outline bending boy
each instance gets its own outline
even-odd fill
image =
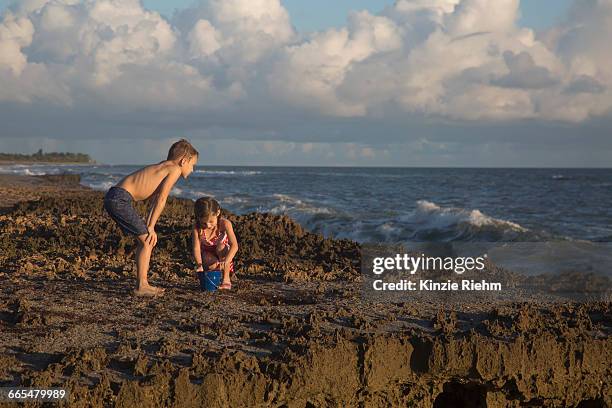
[[[157,242],[157,235],[154,228],[163,209],[171,189],[180,177],[187,178],[192,172],[199,155],[196,149],[187,141],[183,139],[171,145],[166,161],[147,166],[127,176],[107,192],[104,199],[104,208],[124,233],[136,236],[138,241],[138,246],[136,252],[137,274],[137,286],[134,293],[140,296],[154,296],[163,293],[163,289],[151,286],[148,282],[147,277],[152,250]],[[132,203],[149,199],[150,205],[146,222],[139,216]]]

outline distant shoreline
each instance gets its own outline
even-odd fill
[[[0,165],[17,165],[21,164],[26,165],[36,165],[34,164],[47,165],[59,164],[66,165],[96,165],[99,163],[93,162],[72,162],[68,161],[64,162],[58,161],[55,162],[51,161],[6,161],[0,160]]]

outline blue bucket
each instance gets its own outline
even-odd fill
[[[199,272],[197,273],[200,282],[200,286],[203,291],[216,291],[220,285],[222,276],[222,272],[219,270],[212,270],[214,271]]]

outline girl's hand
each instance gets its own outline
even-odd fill
[[[199,279],[198,274],[198,272],[204,272],[204,269],[202,264],[198,264],[194,269],[194,278],[195,276],[196,280]]]

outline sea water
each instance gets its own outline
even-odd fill
[[[172,191],[175,196],[191,199],[207,196],[214,197],[225,208],[240,215],[255,211],[289,215],[309,230],[329,237],[354,239],[359,242],[443,242],[456,241],[469,242],[564,241],[570,240],[612,242],[612,169],[500,169],[440,168],[366,168],[198,166],[188,180],[180,180]],[[98,190],[106,190],[139,166],[103,165],[0,165],[0,173],[31,175],[70,173],[81,175],[82,184]]]

